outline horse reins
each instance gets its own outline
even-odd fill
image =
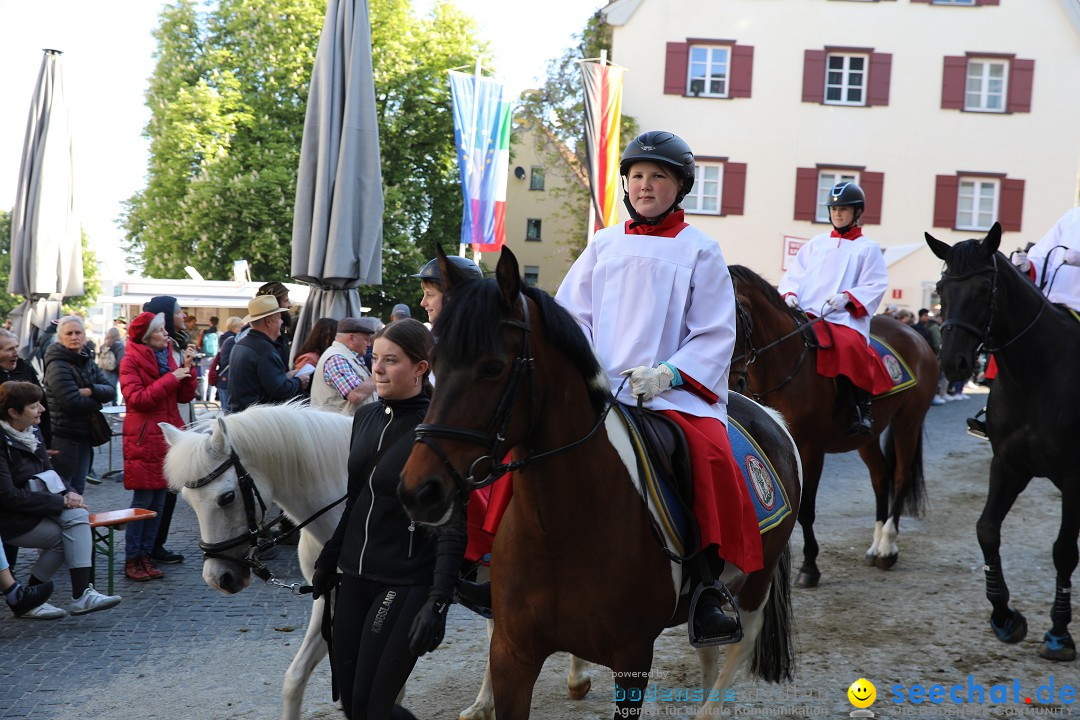
[[[745,382],[745,387],[757,401],[781,389],[793,381],[805,361],[810,349],[822,347],[817,343],[816,335],[809,332],[813,325],[823,320],[826,315],[823,314],[803,323],[797,323],[794,330],[759,348],[754,347],[752,341],[752,322],[749,313],[736,298],[737,321],[744,326],[745,345],[749,350],[732,358],[730,367],[734,367],[736,362],[744,361],[740,370],[731,369],[731,373],[742,377]],[[755,362],[761,353],[774,347],[799,334],[803,335],[803,347],[790,373],[774,387],[761,393],[755,392],[749,388],[749,366]],[[826,331],[832,339],[832,331],[826,323]]]
[[[956,282],[987,273],[991,273],[991,294],[989,308],[984,326],[981,330],[974,325],[962,320],[951,318],[945,320],[942,324],[942,332],[956,328],[963,330],[975,336],[980,342],[984,351],[990,353],[997,352],[1011,345],[1030,330],[1038,321],[1049,302],[1044,300],[1033,318],[1026,327],[1003,344],[994,348],[986,347],[996,308],[998,297],[998,280],[999,270],[997,264],[997,253],[991,257],[992,266],[982,268],[960,275],[949,275],[943,272],[940,282]]]

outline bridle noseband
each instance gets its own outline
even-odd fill
[[[941,328],[942,332],[956,328],[969,333],[979,340],[980,346],[976,351],[982,350],[989,353],[997,352],[1007,347],[1015,342],[1032,328],[1040,318],[1048,302],[1040,303],[1039,309],[1032,320],[1026,327],[1003,344],[993,348],[986,347],[997,306],[999,294],[999,288],[998,279],[1000,270],[997,265],[997,253],[991,256],[992,264],[960,275],[951,275],[946,272],[942,273],[939,283],[962,281],[983,274],[991,273],[991,295],[986,319],[984,325],[981,329],[974,325],[963,320],[952,318],[946,319],[942,324]]]

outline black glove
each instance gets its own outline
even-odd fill
[[[312,596],[313,600],[318,598],[324,595],[329,596],[330,592],[340,583],[341,575],[333,565],[327,568],[316,568],[314,572],[311,584],[312,586]]]
[[[409,650],[418,657],[437,648],[444,638],[447,612],[450,604],[449,600],[440,595],[429,596],[427,603],[417,612],[409,632]]]

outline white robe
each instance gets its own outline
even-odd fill
[[[865,308],[867,314],[857,318],[845,309],[830,312],[827,317],[828,322],[846,326],[856,330],[869,341],[870,322],[880,303],[888,284],[887,268],[881,248],[876,242],[864,236],[851,240],[831,237],[831,233],[822,233],[802,246],[779,284],[779,291],[782,295],[795,294],[801,307],[811,313],[818,315],[828,310],[826,303],[833,296],[841,292],[847,292]]]
[[[667,361],[719,397],[715,405],[682,387],[664,392],[644,404],[654,410],[676,410],[693,416],[717,418],[726,424],[727,384],[735,337],[735,302],[732,282],[717,242],[689,225],[673,237],[626,234],[621,224],[599,231],[565,276],[555,299],[573,315],[596,350],[614,389],[622,382],[621,372],[638,366],[654,367]],[[617,398],[625,404],[636,405],[627,383]]]
[[[1080,208],[1075,208],[1066,212],[1044,236],[1028,252],[1028,257],[1035,270],[1035,283],[1044,288],[1043,292],[1051,302],[1063,304],[1073,309],[1080,310],[1080,267],[1063,265],[1065,249],[1080,250]]]

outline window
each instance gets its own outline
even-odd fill
[[[998,6],[1001,0],[909,0],[913,3],[920,3],[936,5],[957,6],[967,6],[971,7],[980,6]]]
[[[721,185],[722,167],[718,165],[695,164],[695,182],[693,187],[683,200],[683,208],[687,213],[708,214],[720,214],[721,204]]]
[[[938,175],[936,181],[933,226],[960,230],[987,231],[996,219],[1005,231],[1021,231],[1021,225],[1025,186],[1025,180],[1011,178],[999,173],[983,173],[967,171],[949,175]]]
[[[733,40],[719,40],[695,38],[689,38],[684,42],[667,42],[664,75],[664,94],[716,99],[749,98],[751,93],[754,47],[736,44]]]
[[[694,96],[717,97],[727,97],[730,48],[725,46],[691,46],[690,51],[688,82],[688,94]]]
[[[825,104],[858,105],[865,105],[865,86],[867,62],[867,57],[863,55],[841,54],[828,54],[827,59],[827,69],[825,81]]]
[[[849,166],[830,164],[820,164],[814,167],[796,169],[796,179],[794,213],[794,219],[816,223],[830,223],[826,203],[830,189],[836,184],[844,182],[856,182],[865,193],[866,199],[864,211],[860,218],[860,225],[876,225],[882,223],[884,177],[884,173],[871,171],[862,166]]]
[[[975,0],[932,0],[932,4],[939,5],[961,5],[972,6],[976,5]]]
[[[970,111],[1005,112],[1007,62],[999,61],[970,59],[967,65],[964,108]]]
[[[541,219],[535,219],[529,218],[527,222],[526,241],[539,241],[542,239],[541,232],[541,226],[542,222]]]
[[[523,278],[527,286],[532,287],[537,287],[539,280],[539,274],[540,270],[539,266],[525,265],[524,267]]]
[[[846,182],[853,182],[859,185],[859,178],[857,173],[834,172],[828,171],[819,171],[818,178],[817,197],[815,218],[817,222],[830,223],[829,209],[826,204],[831,188],[838,184]]]
[[[543,168],[535,166],[531,168],[530,175],[530,191],[543,191],[545,188],[545,178]]]

